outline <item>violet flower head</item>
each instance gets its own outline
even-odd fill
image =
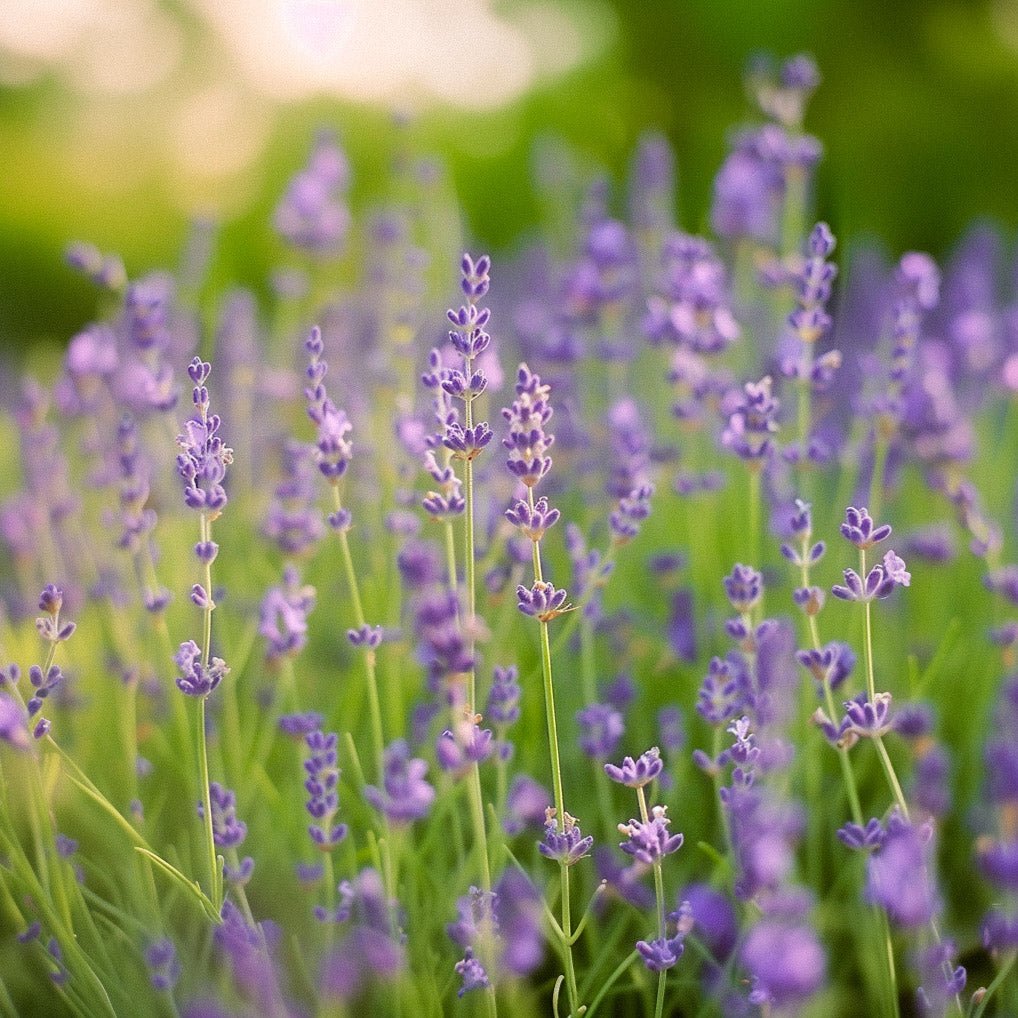
[[[824,308],[831,297],[832,284],[837,272],[836,266],[826,260],[835,247],[834,237],[826,223],[816,223],[808,239],[808,255],[795,279],[798,307],[789,317],[789,323],[803,344],[814,345],[830,327],[831,319]]]
[[[670,820],[667,816],[667,806],[655,805],[651,810],[651,815],[647,822],[632,818],[628,824],[618,824],[618,831],[626,837],[626,841],[620,843],[621,850],[644,864],[651,865],[661,860],[664,856],[674,853],[682,846],[684,838],[681,833],[672,834],[669,830]]]
[[[745,691],[742,670],[734,661],[713,657],[710,662],[708,672],[699,691],[696,708],[701,717],[715,727],[723,724],[744,709]]]
[[[486,988],[490,986],[490,981],[486,970],[479,960],[474,956],[472,948],[468,947],[463,958],[454,965],[454,972],[462,978],[462,985],[457,991],[457,996],[462,997],[467,993],[473,990]]]
[[[212,366],[196,357],[190,363],[188,372],[194,384],[192,399],[197,414],[184,423],[184,430],[177,437],[177,443],[181,450],[176,459],[178,473],[184,482],[184,498],[186,506],[207,515],[212,520],[221,513],[228,501],[224,485],[227,466],[233,462],[233,450],[224,445],[218,433],[221,422],[218,415],[210,413],[209,393],[206,384]]]
[[[422,759],[411,758],[409,748],[404,740],[396,740],[385,749],[383,767],[383,787],[365,786],[364,795],[368,802],[392,822],[398,824],[405,824],[424,818],[428,813],[435,796],[435,790],[425,779],[428,764]]]
[[[611,780],[635,789],[644,787],[660,776],[664,768],[664,764],[660,756],[660,751],[658,747],[652,747],[635,760],[629,756],[625,757],[621,765],[605,764],[604,771]]]
[[[177,982],[181,973],[181,966],[176,954],[175,946],[171,940],[164,938],[152,942],[146,949],[144,953],[145,962],[149,972],[150,981],[153,988],[159,991],[168,991],[173,989]]]
[[[538,619],[541,623],[546,623],[572,610],[574,606],[567,604],[568,592],[564,589],[555,588],[552,583],[545,581],[536,581],[530,589],[522,585],[517,586],[518,609],[522,614]]]
[[[234,793],[217,782],[211,782],[209,788],[212,817],[213,838],[216,846],[226,849],[239,847],[246,838],[247,830],[246,824],[238,819],[236,813],[236,798]],[[198,803],[198,815],[203,815],[203,804]]]
[[[506,807],[506,816],[502,826],[507,834],[514,835],[523,831],[526,827],[543,825],[551,800],[548,790],[538,782],[523,773],[515,777],[508,791]]]
[[[846,508],[844,521],[840,526],[841,533],[844,538],[861,550],[866,550],[889,537],[892,531],[890,525],[884,524],[877,526],[874,522],[866,508],[858,508],[850,506]]]
[[[305,344],[309,359],[305,392],[308,416],[316,427],[315,458],[320,472],[332,484],[336,484],[346,472],[352,457],[352,445],[348,436],[353,427],[344,411],[337,408],[329,397],[324,381],[328,366],[324,358],[324,347],[320,329],[315,325]]]
[[[867,868],[867,899],[884,908],[889,918],[897,926],[911,930],[924,925],[937,916],[940,906],[939,899],[932,875],[932,827],[927,824],[913,826],[895,810],[888,819],[885,839],[879,849],[869,856]]]
[[[752,464],[759,464],[770,455],[773,447],[773,436],[779,431],[777,418],[780,403],[772,393],[772,381],[769,375],[757,382],[749,382],[744,385],[742,394],[735,401],[722,436],[722,444],[740,458]]]
[[[539,966],[544,957],[544,940],[542,930],[542,915],[541,898],[531,881],[515,868],[509,866],[499,880],[495,890],[493,910],[502,950],[500,959],[501,967],[517,976],[527,975]]]
[[[526,500],[517,500],[504,514],[507,520],[533,542],[537,542],[541,540],[546,532],[560,519],[560,513],[558,509],[550,507],[547,498],[543,496],[536,501],[532,509]]]
[[[321,134],[305,167],[292,178],[274,213],[273,224],[278,233],[291,245],[320,258],[337,254],[345,239],[351,220],[350,213],[343,200],[349,181],[349,169],[344,154],[334,139],[327,134]]]
[[[671,936],[666,935],[650,941],[638,941],[635,946],[649,971],[654,972],[664,971],[674,966],[684,952],[684,940],[694,925],[694,917],[689,902],[683,901],[676,912],[670,914],[669,919],[676,925],[675,933]]]
[[[748,933],[740,951],[740,960],[752,979],[750,1001],[758,1005],[765,1004],[775,1009],[791,1009],[799,1006],[823,987],[826,976],[826,955],[815,933],[808,925],[782,917],[764,916]]]
[[[507,727],[516,723],[520,716],[520,702],[521,690],[518,679],[518,671],[514,665],[503,668],[495,666],[492,684],[487,698],[486,716],[489,721],[498,726]]]
[[[268,589],[261,604],[260,613],[259,633],[266,641],[266,657],[271,662],[297,654],[305,645],[308,631],[307,617],[315,605],[316,593],[314,587],[301,584],[299,573],[294,566],[288,565],[284,570],[283,585]]]
[[[192,639],[181,643],[174,659],[181,673],[176,679],[176,685],[185,695],[197,697],[206,697],[218,686],[222,679],[230,670],[220,657],[212,657],[208,664],[203,663],[201,650]]]
[[[311,838],[322,851],[329,851],[346,836],[347,828],[346,824],[334,824],[334,818],[338,810],[338,798],[337,789],[340,772],[338,766],[338,735],[315,730],[304,739],[311,754],[304,764],[306,774],[305,787],[308,794],[307,809],[314,822],[308,829]]]
[[[442,769],[458,776],[465,774],[471,764],[484,762],[494,751],[493,732],[489,729],[481,729],[477,722],[468,718],[457,723],[455,731],[446,729],[437,739],[435,749],[437,762]]]
[[[554,436],[545,429],[553,414],[549,400],[550,386],[541,382],[540,376],[532,372],[525,363],[519,366],[515,388],[516,398],[509,408],[503,409],[502,414],[508,425],[508,433],[502,443],[509,453],[507,464],[509,471],[526,486],[532,488],[546,475],[552,464],[548,451],[554,443]]]
[[[26,723],[25,713],[15,699],[4,693],[0,693],[0,740],[20,751],[26,751],[30,749],[31,743]]]
[[[882,562],[875,565],[870,569],[864,581],[852,568],[844,570],[844,585],[836,584],[831,588],[834,595],[840,599],[848,601],[868,602],[889,597],[898,586],[910,586],[911,574],[906,570],[904,561],[892,551],[887,551]]]
[[[594,703],[588,705],[577,712],[576,718],[579,729],[579,744],[584,753],[595,760],[603,760],[614,753],[625,730],[623,718],[620,712],[610,704]]]
[[[801,650],[796,652],[797,661],[807,669],[816,681],[821,694],[826,683],[832,691],[842,685],[851,672],[856,660],[854,652],[848,645],[839,641],[831,641],[822,648]]]
[[[593,843],[593,836],[583,836],[578,821],[565,812],[564,823],[561,828],[556,818],[556,810],[549,806],[546,812],[544,839],[538,843],[538,851],[544,857],[567,866],[572,865],[588,855]]]
[[[43,640],[53,644],[65,641],[74,633],[76,626],[73,622],[61,623],[60,614],[63,603],[63,590],[50,583],[41,592],[38,607],[44,614],[36,619],[36,628]]]
[[[616,545],[624,544],[636,537],[642,523],[650,514],[650,501],[655,489],[652,484],[643,484],[631,491],[628,495],[620,500],[616,509],[610,514],[609,523],[612,539]]]
[[[741,564],[736,564],[731,573],[723,579],[725,592],[733,608],[741,614],[746,614],[759,604],[763,591],[763,579],[761,574],[751,567]]]

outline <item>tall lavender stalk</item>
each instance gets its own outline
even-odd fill
[[[361,638],[352,641],[362,649],[366,674],[374,761],[377,775],[383,774],[384,741],[376,667],[376,651],[378,640],[372,638],[372,629],[366,621],[357,575],[350,548],[348,533],[352,523],[351,512],[343,506],[339,485],[348,468],[353,453],[349,437],[351,425],[344,411],[338,408],[329,397],[324,382],[328,367],[323,355],[324,347],[320,329],[315,326],[305,344],[309,359],[305,392],[308,401],[307,412],[317,429],[315,455],[319,470],[329,483],[333,509],[327,521],[339,538],[343,566],[356,627],[352,632]]]
[[[191,397],[197,414],[186,422],[177,442],[181,450],[177,457],[177,470],[183,480],[185,506],[199,513],[199,541],[193,549],[203,568],[203,582],[192,585],[191,600],[203,613],[203,635],[201,648],[192,639],[181,644],[175,659],[181,674],[176,680],[178,688],[186,695],[197,698],[196,739],[199,755],[199,770],[209,875],[210,898],[217,911],[222,907],[222,859],[217,857],[213,828],[206,735],[206,700],[229,670],[221,658],[211,657],[212,615],[216,606],[213,599],[212,564],[218,554],[218,546],[212,539],[212,524],[221,514],[227,503],[227,495],[223,486],[227,466],[233,461],[232,449],[224,445],[218,433],[221,422],[218,415],[210,413],[209,393],[206,384],[212,365],[196,357],[189,365],[188,372],[194,384]]]
[[[557,511],[549,509],[545,498],[535,503],[534,488],[550,469],[552,461],[548,454],[555,437],[545,429],[553,413],[549,400],[550,388],[525,364],[521,364],[517,373],[516,398],[511,407],[502,411],[508,425],[508,434],[502,443],[509,451],[507,464],[510,471],[526,489],[526,500],[517,500],[506,515],[531,539],[534,582],[529,589],[520,585],[517,590],[519,608],[522,613],[537,620],[540,627],[540,646],[547,727],[555,806],[549,813],[544,842],[539,846],[543,855],[558,862],[560,867],[562,908],[561,932],[566,985],[571,1015],[579,1014],[579,995],[572,953],[574,940],[571,911],[569,868],[586,854],[592,843],[592,837],[583,838],[578,822],[566,812],[555,705],[551,650],[548,623],[573,608],[567,603],[567,593],[544,579],[539,543],[547,526],[557,518]]]

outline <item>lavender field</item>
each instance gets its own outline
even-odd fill
[[[365,211],[348,197],[360,169],[331,127],[310,138],[264,232],[282,253],[263,294],[208,278],[210,235],[199,225],[178,266],[129,276],[117,254],[68,237],[67,262],[94,285],[95,309],[45,376],[0,367],[0,1009],[4,1016],[629,1016],[1018,1016],[1018,544],[1015,539],[1018,424],[1018,254],[1002,230],[976,223],[947,260],[844,243],[812,212],[821,142],[805,129],[820,74],[810,57],[752,68],[747,112],[713,181],[708,229],[687,233],[675,210],[674,155],[662,135],[644,135],[624,180],[583,177],[565,148],[547,140],[535,163],[543,226],[506,253],[483,253],[466,235],[441,167],[425,152],[402,152],[389,168],[391,198]]]

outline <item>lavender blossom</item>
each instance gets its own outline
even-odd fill
[[[184,483],[185,506],[207,515],[210,520],[220,515],[228,500],[224,485],[227,466],[232,463],[233,451],[224,445],[218,434],[221,422],[219,416],[209,413],[209,396],[206,384],[212,366],[196,357],[190,363],[188,372],[194,384],[192,400],[198,414],[185,423],[183,432],[177,436],[177,443],[181,450],[177,457],[177,470]]]
[[[730,411],[727,425],[722,435],[722,444],[740,458],[749,462],[759,464],[770,455],[773,447],[773,436],[778,430],[777,416],[780,403],[771,393],[772,383],[770,376],[766,376],[757,383],[745,383],[742,395],[736,398]]]
[[[333,824],[338,808],[337,789],[340,771],[337,765],[338,756],[337,752],[338,736],[334,733],[327,734],[315,730],[304,739],[311,754],[304,764],[306,773],[305,788],[308,794],[307,810],[315,822],[308,829],[311,838],[322,851],[329,851],[347,835],[347,824]]]
[[[545,581],[536,581],[530,589],[521,585],[517,586],[518,607],[520,612],[527,616],[537,618],[541,623],[546,623],[572,610],[574,606],[566,603],[568,595],[566,590],[555,588],[553,584]]]
[[[671,834],[668,829],[670,821],[667,815],[667,806],[655,805],[651,810],[651,818],[646,822],[632,818],[628,824],[618,824],[618,831],[628,839],[620,844],[621,850],[643,863],[650,865],[675,852],[682,846],[684,838],[681,833]]]
[[[850,506],[845,511],[845,519],[840,528],[841,533],[844,538],[861,550],[866,550],[888,538],[892,532],[890,526],[886,524],[876,526],[867,509]]]
[[[316,593],[313,587],[301,584],[299,571],[293,565],[284,568],[283,585],[268,589],[261,605],[260,612],[259,634],[267,641],[266,656],[271,663],[295,655],[306,645],[307,617],[314,606]]]
[[[515,388],[516,398],[511,407],[501,411],[508,424],[508,433],[502,444],[509,452],[507,463],[510,472],[529,488],[533,488],[547,473],[551,466],[551,457],[547,454],[554,442],[554,436],[545,430],[553,412],[549,402],[550,387],[524,364],[519,366]]]
[[[538,843],[538,850],[542,856],[567,866],[572,865],[588,855],[593,843],[593,836],[583,836],[578,821],[567,813],[564,817],[564,823],[561,830],[556,818],[556,810],[549,806],[546,811],[544,839]]]
[[[611,780],[635,789],[644,787],[660,776],[664,767],[658,747],[652,747],[635,760],[630,756],[625,757],[621,765],[605,764],[604,768],[605,772]]]
[[[212,817],[213,838],[216,846],[226,849],[239,847],[246,838],[247,830],[246,824],[238,819],[236,813],[236,798],[234,793],[217,782],[211,782],[209,788]],[[203,805],[198,803],[198,816],[203,816]]]
[[[383,788],[365,786],[364,795],[368,802],[392,822],[398,824],[406,824],[426,817],[435,797],[435,790],[425,779],[427,764],[423,759],[411,759],[409,747],[402,739],[389,745],[384,753],[383,776]]]
[[[320,472],[330,484],[335,485],[346,472],[352,456],[352,446],[348,436],[352,426],[344,411],[337,408],[328,395],[324,382],[328,367],[324,357],[324,346],[320,329],[315,325],[304,345],[310,360],[306,372],[308,383],[305,389],[308,416],[316,427],[315,458]]]
[[[584,753],[596,760],[605,759],[614,753],[625,730],[623,718],[617,709],[609,704],[593,703],[583,708],[575,714],[579,729],[579,744]]]

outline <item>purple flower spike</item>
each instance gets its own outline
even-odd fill
[[[881,847],[887,834],[878,818],[871,818],[864,827],[854,823],[847,823],[837,831],[838,838],[848,847],[855,850],[870,851]]]
[[[595,759],[605,759],[614,752],[625,730],[623,718],[617,709],[607,704],[595,703],[582,708],[575,716],[580,729],[579,743],[584,753]]]
[[[482,964],[474,957],[472,948],[468,947],[462,960],[455,964],[454,970],[462,979],[462,985],[456,995],[460,997],[473,990],[486,988],[491,985],[486,971]]]
[[[238,820],[236,813],[236,801],[234,793],[217,782],[211,782],[209,787],[212,816],[212,827],[215,844],[221,848],[235,848],[242,844],[246,837],[247,827],[243,821]],[[203,813],[203,806],[200,802],[197,809],[200,817]]]
[[[333,820],[338,810],[338,798],[337,789],[340,772],[337,763],[338,735],[316,731],[308,735],[305,739],[310,755],[304,764],[306,773],[305,788],[308,794],[307,811],[316,822],[308,827],[308,831],[314,843],[323,851],[329,851],[346,836],[347,828],[345,824],[334,825]]]
[[[173,989],[177,982],[181,973],[181,966],[176,954],[175,947],[172,941],[164,938],[153,942],[146,949],[144,955],[153,988],[160,991],[168,991]]]
[[[203,664],[201,650],[192,639],[181,644],[174,659],[181,673],[176,680],[177,687],[187,695],[197,697],[206,697],[216,688],[224,676],[229,673],[229,669],[221,658],[213,657],[208,665]]]
[[[863,693],[854,699],[845,702],[846,714],[844,728],[858,737],[875,737],[884,735],[893,728],[890,712],[892,697],[888,692],[876,693],[875,700],[871,704]]]
[[[627,854],[648,865],[652,865],[667,855],[675,852],[682,846],[684,838],[681,833],[670,834],[669,829],[670,820],[667,816],[667,806],[657,805],[651,809],[651,818],[646,822],[632,818],[629,823],[617,825],[619,832],[627,837],[626,841],[620,843],[620,848]]]
[[[890,536],[891,528],[887,523],[876,527],[867,509],[849,506],[845,512],[845,519],[840,528],[842,536],[861,550],[866,550]]]
[[[0,739],[16,749],[22,751],[28,750],[31,745],[24,712],[18,703],[12,697],[0,693]]]
[[[735,610],[742,614],[747,614],[758,604],[761,598],[763,589],[762,575],[752,567],[736,563],[730,575],[725,577],[723,582],[726,595]]]
[[[897,586],[908,586],[912,575],[906,571],[904,562],[892,552],[888,552],[883,562],[871,568],[864,581],[852,568],[844,570],[845,585],[835,585],[831,588],[833,595],[843,600],[865,602],[887,598]]]
[[[541,622],[546,623],[572,610],[573,606],[566,603],[568,595],[566,590],[555,588],[553,584],[545,581],[536,581],[529,590],[522,585],[517,586],[518,605],[519,611],[528,616],[536,618]]]
[[[630,756],[625,757],[621,765],[606,764],[604,769],[609,779],[632,788],[642,788],[654,780],[662,773],[664,765],[660,757],[660,751],[658,747],[652,747],[635,760]]]
[[[509,471],[527,487],[533,488],[549,471],[552,463],[551,457],[547,454],[554,442],[554,436],[545,430],[554,412],[549,402],[550,389],[524,362],[518,369],[515,399],[511,407],[502,410],[502,414],[508,425],[508,433],[502,443],[509,453],[507,464]]]
[[[609,523],[613,540],[618,545],[626,543],[636,537],[642,523],[650,514],[650,500],[654,492],[654,485],[644,484],[633,489],[628,496],[621,499],[616,510],[610,514]]]
[[[593,836],[583,836],[577,820],[566,813],[564,827],[560,828],[556,818],[556,810],[550,806],[546,811],[544,839],[537,845],[541,855],[551,860],[559,862],[567,866],[572,865],[588,855],[593,843]]]
[[[435,790],[425,779],[428,764],[422,759],[411,758],[409,748],[404,740],[398,740],[387,747],[384,757],[383,778],[383,788],[365,786],[364,796],[373,807],[397,824],[405,824],[424,818],[428,813],[435,796]]]
[[[728,423],[722,435],[722,444],[742,459],[754,463],[759,463],[769,456],[773,445],[773,436],[778,430],[777,416],[780,406],[779,402],[772,394],[772,379],[768,375],[756,383],[746,383],[742,395],[736,403],[729,417]]]

